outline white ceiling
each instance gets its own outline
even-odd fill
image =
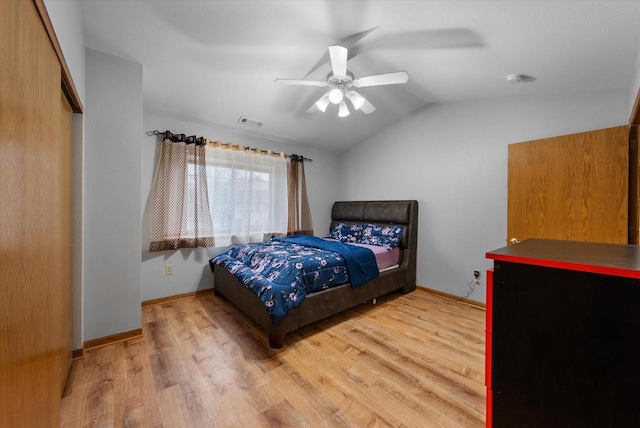
[[[640,1],[291,1],[82,1],[81,5],[86,45],[91,48],[143,64],[144,109],[207,122],[338,153],[425,105],[433,103],[533,94],[556,94],[631,87],[639,46]],[[330,106],[326,113],[307,114],[306,110],[325,92],[324,88],[276,85],[274,78],[324,80],[331,67],[328,62],[306,77],[307,73],[326,54],[328,46],[343,41],[356,56],[347,64],[356,77],[402,70],[409,72],[408,84],[363,88],[359,91],[378,108],[372,115],[355,112],[345,118],[338,118],[336,106]],[[535,82],[515,85],[506,83],[505,77],[516,72],[535,77]],[[235,123],[241,115],[264,122],[258,130]],[[374,29],[355,43],[354,34]]]

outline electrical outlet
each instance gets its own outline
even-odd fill
[[[473,274],[475,280],[479,280],[480,278],[480,270],[475,270],[474,269]]]
[[[168,275],[172,275],[173,273],[173,266],[171,265],[165,265],[165,274]]]

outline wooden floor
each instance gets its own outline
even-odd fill
[[[62,402],[62,427],[71,427],[361,427],[483,427],[485,419],[484,355],[484,311],[425,291],[418,291],[405,295],[391,294],[374,305],[366,304],[289,334],[282,350],[270,350],[265,334],[222,297],[206,294],[195,298],[143,308],[143,337],[87,352],[85,358],[74,362]]]

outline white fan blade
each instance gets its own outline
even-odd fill
[[[340,78],[346,77],[347,69],[347,62],[348,50],[341,46],[336,45],[328,47],[330,56],[333,74],[335,77]]]
[[[361,47],[354,47],[355,44],[367,35],[379,27],[373,27],[373,28],[356,33],[348,36],[336,42],[341,46],[347,48],[349,52],[348,56],[348,60],[350,60],[354,57],[359,54],[362,49]],[[329,61],[329,52],[326,52],[320,59],[307,73],[304,77],[305,78],[312,74],[315,71]]]
[[[360,87],[364,87],[407,83],[409,75],[404,71],[375,75],[360,78],[353,80],[353,86],[360,88]]]
[[[307,80],[289,79],[285,79],[277,78],[279,79],[275,79],[275,82],[280,84],[289,85],[315,86],[320,87],[326,87],[328,83],[321,81],[311,81]]]

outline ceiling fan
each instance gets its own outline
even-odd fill
[[[409,76],[405,71],[401,71],[358,78],[356,79],[353,73],[347,70],[348,49],[338,45],[328,46],[332,70],[328,73],[326,81],[318,81],[276,78],[275,82],[280,84],[325,87],[330,89],[314,103],[306,112],[311,113],[318,110],[325,112],[330,103],[339,105],[339,117],[345,117],[351,114],[344,98],[351,102],[355,110],[360,110],[367,114],[374,112],[376,108],[353,88],[357,88],[406,83]]]

